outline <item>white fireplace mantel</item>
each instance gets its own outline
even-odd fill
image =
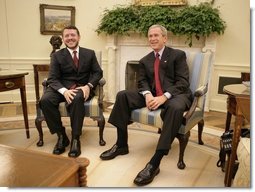
[[[139,60],[151,51],[147,38],[136,33],[131,33],[130,36],[118,36],[112,35],[107,37],[107,44],[106,48],[107,48],[108,59],[107,72],[108,72],[107,77],[108,91],[106,96],[108,101],[113,102],[115,101],[115,97],[118,91],[125,89],[125,70],[127,62],[131,60]],[[186,39],[185,37],[176,36],[172,34],[168,34],[168,41],[167,45],[172,47],[177,48],[184,50],[199,51],[205,51],[210,50],[215,53],[216,49],[216,41],[217,35],[214,34],[207,37],[200,38],[200,41],[194,38],[192,47],[189,47],[187,43],[185,43]]]

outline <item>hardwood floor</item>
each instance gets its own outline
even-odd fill
[[[226,114],[228,114],[224,112],[210,111],[209,112],[205,112],[204,117],[205,117],[204,122],[205,120],[205,125],[212,127],[215,127],[225,129],[226,118]],[[234,124],[234,116],[233,119],[231,122],[231,126],[235,125]]]

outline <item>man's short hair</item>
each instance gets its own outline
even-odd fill
[[[163,37],[164,36],[167,36],[167,29],[163,26],[159,24],[155,24],[151,26],[150,26],[148,30],[149,33],[150,29],[155,28],[160,28],[162,32]]]
[[[63,37],[63,33],[65,29],[72,29],[76,30],[78,35],[80,36],[80,33],[77,27],[72,25],[71,25],[64,27],[62,31],[62,35]]]

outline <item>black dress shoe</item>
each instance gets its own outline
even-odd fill
[[[58,140],[54,148],[53,153],[54,154],[60,155],[61,154],[65,152],[65,147],[67,147],[70,143],[70,142],[66,134],[58,134]]]
[[[148,184],[152,182],[154,178],[160,171],[159,167],[152,167],[154,166],[148,163],[145,168],[141,171],[139,172],[134,181],[134,182],[136,185],[141,186]]]
[[[80,144],[80,140],[78,139],[72,139],[71,146],[70,150],[68,154],[69,157],[78,157],[81,153]]]
[[[128,147],[121,147],[123,148],[118,147],[115,143],[112,148],[104,152],[100,155],[100,158],[103,160],[110,160],[114,158],[119,155],[124,155],[129,153]]]

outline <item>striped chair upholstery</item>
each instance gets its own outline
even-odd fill
[[[105,125],[105,119],[103,113],[103,96],[104,98],[103,87],[106,83],[103,77],[99,82],[99,84],[96,88],[95,93],[95,95],[91,100],[84,102],[85,112],[85,117],[89,117],[98,122],[99,132],[99,144],[102,146],[106,144],[106,143],[103,138],[103,133]],[[36,126],[39,133],[39,141],[37,142],[37,146],[43,146],[43,137],[42,126],[42,122],[44,119],[43,113],[42,112],[38,105],[39,101],[39,93],[36,93],[37,97],[36,107],[37,111],[37,115],[35,121]],[[66,108],[66,104],[67,103],[63,102],[59,104],[59,109],[61,116],[62,117],[68,117],[69,115]],[[95,53],[98,61],[101,66],[101,53],[100,51],[96,51]],[[46,85],[46,78],[43,83],[44,88]],[[37,75],[37,81],[35,78],[35,82],[38,82],[38,74]],[[47,67],[47,70],[45,69],[42,71],[48,71],[49,67]],[[36,92],[39,92],[39,88],[36,88]],[[37,74],[39,72],[35,70],[33,71]],[[35,65],[34,64],[34,69],[35,69]]]
[[[202,52],[190,52],[186,51],[187,61],[189,68],[190,88],[194,96],[194,100],[190,109],[183,114],[183,123],[179,130],[177,137],[180,143],[180,149],[179,160],[177,165],[179,169],[184,169],[186,165],[183,161],[184,150],[185,150],[190,134],[190,130],[198,123],[198,140],[199,144],[204,144],[201,137],[203,129],[204,123],[203,117],[204,113],[204,108],[205,102],[209,76],[212,63],[212,53],[208,51],[204,53]],[[161,132],[160,127],[161,129],[163,123],[161,117],[160,118],[161,109],[156,110],[152,112],[145,107],[144,108],[133,110],[131,113],[131,121],[153,126],[159,129],[159,133]]]
[[[97,100],[99,99],[98,96],[94,96],[91,100],[84,102],[85,112],[85,117],[88,117],[95,118],[103,115],[103,111],[102,110],[98,104],[99,101]],[[64,102],[60,103],[59,110],[62,117],[66,117],[69,116],[68,112],[65,106],[66,104],[67,103]]]

